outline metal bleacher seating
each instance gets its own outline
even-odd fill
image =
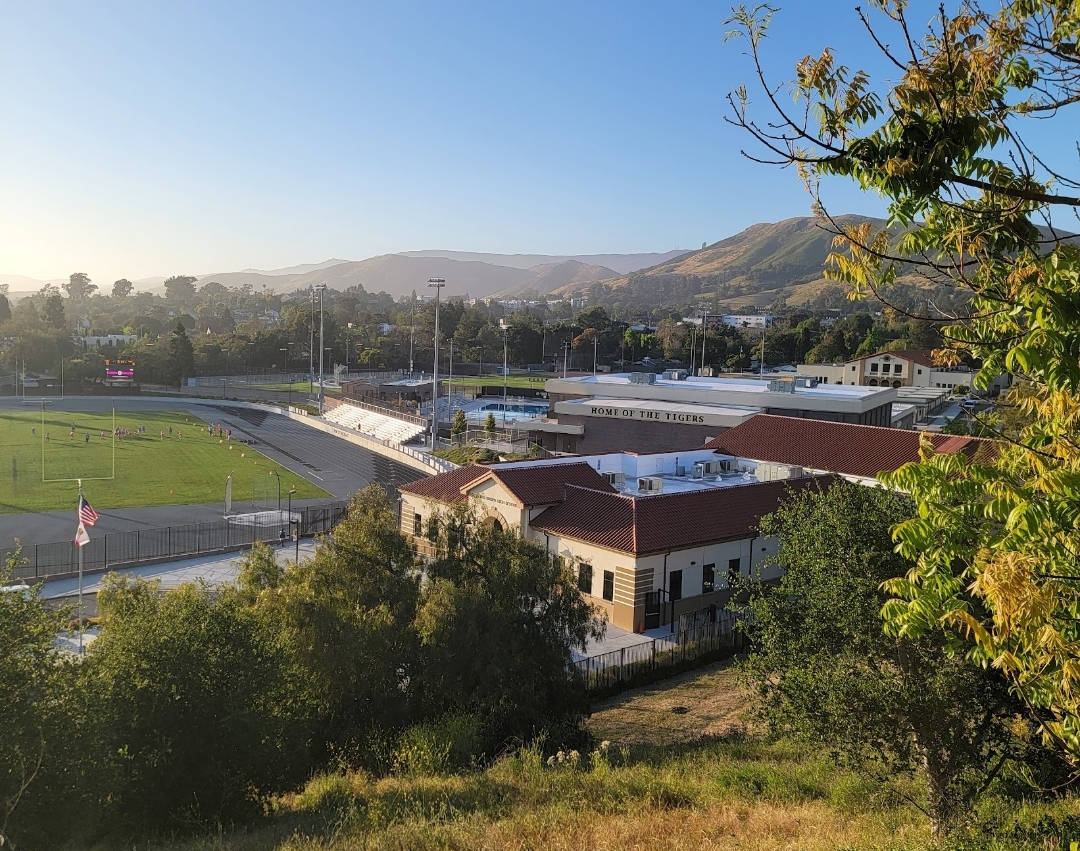
[[[326,419],[348,429],[358,431],[377,440],[392,444],[404,445],[427,431],[425,426],[402,420],[370,410],[343,403],[324,413]]]

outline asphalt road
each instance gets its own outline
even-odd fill
[[[419,471],[283,416],[203,399],[145,400],[138,397],[70,397],[52,402],[49,409],[74,413],[108,411],[114,403],[122,411],[184,410],[205,421],[226,424],[238,438],[255,440],[255,448],[271,459],[329,492],[332,499],[345,499],[375,481],[394,491],[398,485],[424,477]],[[98,510],[101,516],[94,528],[94,534],[221,520],[223,513],[223,503]],[[74,505],[70,510],[40,513],[0,515],[0,547],[10,546],[17,536],[25,546],[72,539],[76,523]],[[243,482],[235,482],[233,513],[277,507],[264,504],[255,507],[242,501],[246,498]],[[0,399],[0,409],[19,410],[39,406],[40,400],[29,401],[26,407],[11,397]],[[294,508],[327,500],[293,500]]]

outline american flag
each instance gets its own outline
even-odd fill
[[[80,495],[78,512],[79,520],[84,524],[92,527],[100,516],[85,499],[82,495]]]

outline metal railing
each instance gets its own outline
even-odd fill
[[[83,549],[83,572],[132,567],[187,557],[238,550],[260,542],[279,542],[282,529],[290,541],[295,528],[302,538],[328,532],[345,516],[348,501],[337,501],[322,505],[294,509],[291,524],[286,511],[272,511],[202,523],[110,533],[95,537]],[[78,569],[78,547],[72,540],[32,545],[24,549],[21,556],[27,561],[13,572],[12,579],[35,581],[76,573]],[[0,559],[5,561],[14,554],[15,548],[0,549]]]
[[[737,617],[729,612],[717,612],[716,621],[688,630],[576,661],[574,665],[584,680],[586,690],[591,693],[616,693],[651,683],[712,660],[736,654],[746,646],[745,634],[737,628]]]

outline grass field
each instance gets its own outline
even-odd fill
[[[507,388],[528,388],[543,389],[546,381],[557,376],[553,373],[539,373],[535,375],[509,375],[506,379]],[[453,386],[503,386],[503,375],[486,375],[484,376],[471,376],[454,378],[452,382]]]
[[[214,502],[223,501],[226,477],[233,475],[233,500],[245,500],[253,495],[264,503],[273,498],[276,506],[277,475],[283,496],[295,485],[295,499],[329,496],[323,490],[271,461],[251,447],[233,441],[231,446],[207,434],[206,424],[184,411],[142,412],[116,412],[116,427],[135,431],[142,425],[146,433],[115,441],[115,479],[113,475],[113,413],[72,413],[47,409],[43,422],[41,412],[0,412],[0,513],[39,512],[74,507],[77,491],[75,479],[82,478],[86,497],[96,509]],[[72,422],[76,425],[74,438],[70,436]]]
[[[309,387],[313,387],[312,393],[318,394],[319,387],[317,381],[311,386],[307,380],[291,383],[274,383],[264,384],[252,382],[245,384],[229,385],[241,388],[268,390],[288,393],[291,389],[293,393],[309,395]],[[324,393],[329,394],[340,394],[341,388],[324,385]]]

